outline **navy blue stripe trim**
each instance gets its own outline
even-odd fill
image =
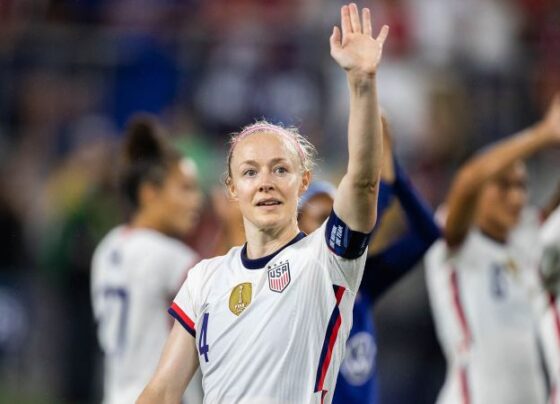
[[[195,338],[196,338],[196,334],[194,329],[193,329],[185,322],[183,320],[177,312],[171,308],[168,308],[168,313],[178,321],[185,329],[188,332]]]
[[[337,304],[333,310],[328,325],[322,349],[318,367],[316,377],[314,393],[319,391],[319,385],[321,378],[322,372],[322,368],[328,351],[330,339],[335,325],[340,314],[339,308]]]
[[[327,353],[332,332],[340,313],[338,306],[338,302],[337,301],[330,318],[326,332],[324,341],[321,352],[316,378],[314,392],[319,392],[319,385],[321,378],[323,364],[326,358]],[[339,290],[342,287],[338,285],[333,285],[336,300],[336,295]]]
[[[284,246],[275,252],[267,256],[255,259],[251,259],[247,257],[247,244],[244,245],[241,252],[241,258],[243,266],[248,269],[260,269],[266,266],[270,260],[271,260],[284,249],[306,237],[306,235],[304,232],[300,232],[300,233]]]

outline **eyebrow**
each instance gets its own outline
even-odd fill
[[[271,159],[270,163],[272,164],[276,164],[280,162],[288,162],[288,159],[282,157],[279,157]],[[256,160],[249,159],[251,160],[246,160],[239,163],[241,164],[255,165],[259,165],[259,164]]]

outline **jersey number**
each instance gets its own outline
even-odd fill
[[[210,360],[208,358],[209,346],[207,343],[207,329],[208,323],[209,313],[205,313],[203,317],[203,320],[198,343],[199,352],[200,356],[204,356],[205,362],[207,362]]]
[[[107,354],[113,355],[123,351],[126,338],[126,328],[128,312],[128,293],[124,288],[112,287],[108,287],[103,290],[103,297],[105,307],[104,314],[101,320],[101,324],[104,343],[104,348]]]

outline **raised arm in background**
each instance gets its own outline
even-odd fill
[[[544,119],[536,124],[514,135],[491,146],[470,160],[460,169],[453,182],[446,201],[447,217],[443,232],[447,243],[451,247],[455,247],[461,244],[465,238],[473,222],[477,201],[483,186],[489,181],[495,178],[504,170],[519,160],[524,160],[540,150],[556,145],[560,145],[560,95],[556,95],[552,102]]]

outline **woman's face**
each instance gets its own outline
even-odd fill
[[[250,134],[236,144],[231,160],[231,177],[228,184],[228,190],[232,198],[238,201],[246,226],[251,225],[260,230],[273,229],[281,229],[287,226],[296,219],[298,197],[306,190],[309,183],[310,176],[309,172],[303,172],[302,165],[294,145],[288,144],[289,140],[285,139],[280,135],[269,132]]]
[[[197,182],[196,168],[192,161],[184,159],[173,168],[169,172],[157,195],[156,201],[157,205],[157,209],[161,218],[163,226],[169,233],[179,236],[184,236],[196,225],[200,212],[202,199],[202,195]]]
[[[526,204],[528,195],[527,188],[527,175],[526,168],[523,162],[516,162],[499,176],[484,186],[482,193],[478,202],[477,217],[477,222],[480,228],[491,235],[502,238],[506,236],[518,223],[523,209]]]

